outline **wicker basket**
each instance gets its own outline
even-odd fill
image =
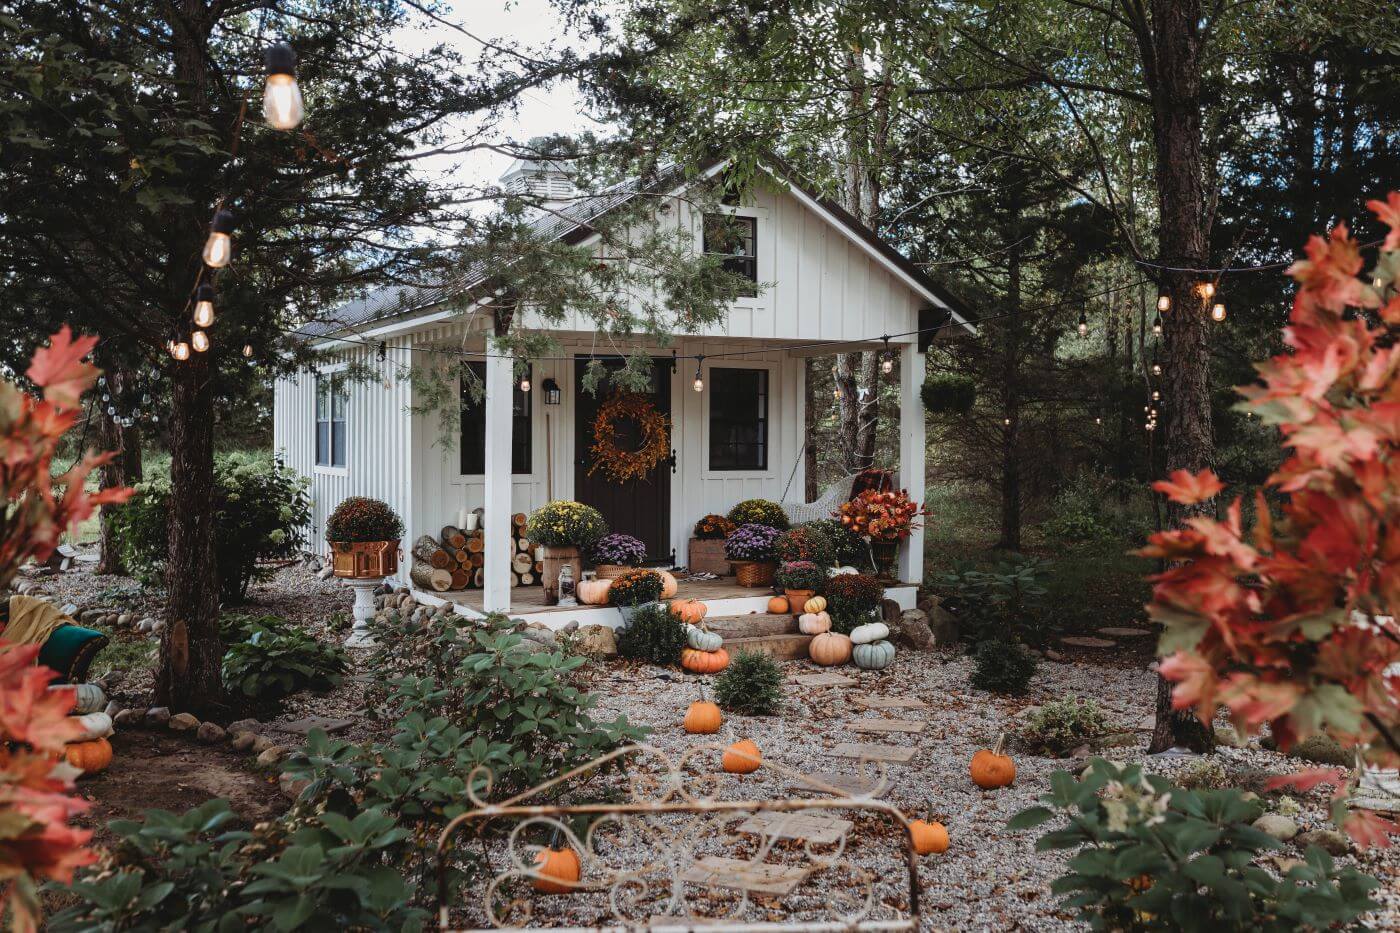
[[[743,587],[750,588],[771,587],[773,583],[777,565],[773,563],[736,562],[732,565],[737,584]]]
[[[626,565],[608,564],[597,564],[594,569],[598,579],[612,580],[620,576],[625,572],[634,568]]]

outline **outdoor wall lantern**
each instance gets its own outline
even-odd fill
[[[544,403],[548,405],[556,405],[560,404],[561,398],[561,391],[559,385],[556,380],[551,377],[545,379],[542,384],[544,399]]]

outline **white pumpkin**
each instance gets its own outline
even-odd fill
[[[96,712],[77,716],[70,716],[69,719],[76,719],[83,730],[81,734],[68,741],[72,742],[88,741],[109,736],[113,733],[113,718],[104,712]]]
[[[49,691],[69,691],[74,693],[76,698],[72,713],[76,715],[103,711],[108,701],[105,693],[99,685],[88,683],[74,685],[69,684],[49,686]]]
[[[826,610],[814,613],[804,613],[799,616],[798,624],[800,632],[809,635],[817,635],[829,631],[831,627],[831,619]]]
[[[853,661],[858,668],[866,670],[880,670],[889,666],[893,661],[895,654],[895,648],[889,641],[882,640],[871,643],[857,644],[853,650]]]
[[[687,640],[690,647],[700,651],[711,652],[719,649],[723,643],[723,639],[721,635],[693,625],[688,627]]]
[[[889,634],[889,627],[884,622],[875,622],[857,626],[850,634],[852,642],[857,645],[873,643],[887,638]]]

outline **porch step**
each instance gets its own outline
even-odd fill
[[[751,614],[708,617],[704,620],[704,625],[711,631],[721,635],[726,639],[797,633],[796,617],[786,615],[760,614]]]
[[[809,644],[814,636],[797,633],[726,639],[724,646],[732,658],[745,651],[766,654],[776,659],[783,660],[802,659],[809,656]]]

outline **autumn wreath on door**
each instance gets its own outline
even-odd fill
[[[603,403],[596,416],[593,426],[592,462],[588,472],[590,476],[600,469],[609,480],[621,483],[645,478],[656,466],[669,457],[670,449],[668,421],[648,397],[633,393],[618,393]],[[628,420],[635,422],[640,428],[641,444],[636,450],[624,450],[618,446],[618,426]]]

